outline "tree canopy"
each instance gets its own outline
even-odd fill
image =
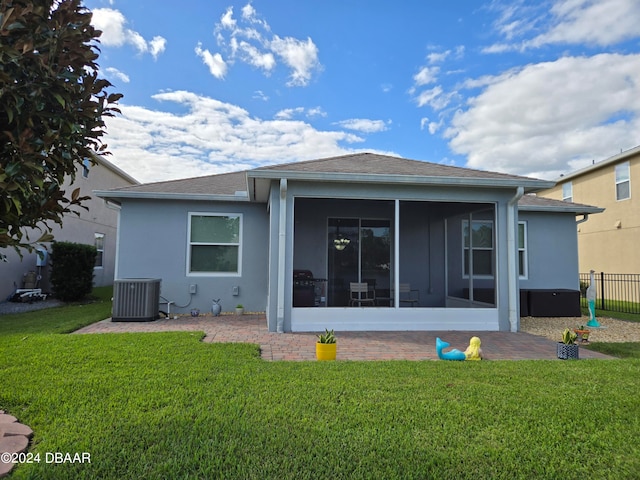
[[[99,77],[97,60],[99,55],[98,38],[102,33],[91,25],[92,13],[77,0],[0,0],[0,247],[31,248],[33,242],[51,240],[51,221],[62,225],[63,215],[77,210],[88,197],[81,197],[78,189],[71,192],[63,191],[65,178],[71,183],[75,178],[76,170],[86,158],[93,161],[95,154],[108,154],[102,136],[106,133],[103,118],[119,112],[116,105],[122,94],[106,92],[112,83]],[[43,236],[29,239],[24,227],[37,228]]]

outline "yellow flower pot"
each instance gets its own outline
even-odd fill
[[[327,344],[316,342],[316,356],[318,361],[325,360],[336,360],[337,347],[336,343],[331,344]]]

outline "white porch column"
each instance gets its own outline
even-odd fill
[[[284,333],[285,304],[285,293],[286,241],[286,225],[287,211],[286,207],[287,199],[287,179],[283,177],[280,181],[279,221],[278,259],[277,280],[277,312],[276,321],[277,319],[276,329],[277,333]]]
[[[519,328],[519,313],[518,309],[519,283],[517,232],[518,202],[524,193],[524,187],[518,187],[515,196],[508,202],[507,211],[507,249],[508,285],[508,304],[510,328],[511,332],[517,332]]]
[[[399,308],[400,304],[399,294],[400,278],[399,271],[400,273],[400,200],[395,198],[394,233],[394,303],[393,307]]]

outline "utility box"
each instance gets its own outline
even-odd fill
[[[137,321],[141,322],[146,321],[152,321],[159,318],[159,306],[161,279],[143,278],[134,278],[130,279],[115,280],[114,284],[114,292],[112,317],[112,321]]]

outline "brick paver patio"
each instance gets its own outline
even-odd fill
[[[480,336],[485,359],[492,360],[556,359],[556,342],[542,337],[524,333],[494,332],[463,332],[451,331],[429,332],[337,332],[338,344],[337,360],[436,360],[435,339],[439,337],[450,343],[452,348],[465,350],[471,337],[475,335]],[[151,322],[112,322],[109,318],[81,329],[75,333],[111,333],[177,331],[205,331],[205,342],[227,343],[254,343],[260,345],[262,359],[271,361],[284,360],[298,361],[305,360],[315,360],[315,343],[316,337],[314,333],[287,333],[281,334],[267,332],[265,314],[251,314],[240,316],[232,315],[188,317],[180,317],[176,319],[162,319]],[[597,352],[592,352],[583,348],[580,352],[580,358],[612,358]]]

